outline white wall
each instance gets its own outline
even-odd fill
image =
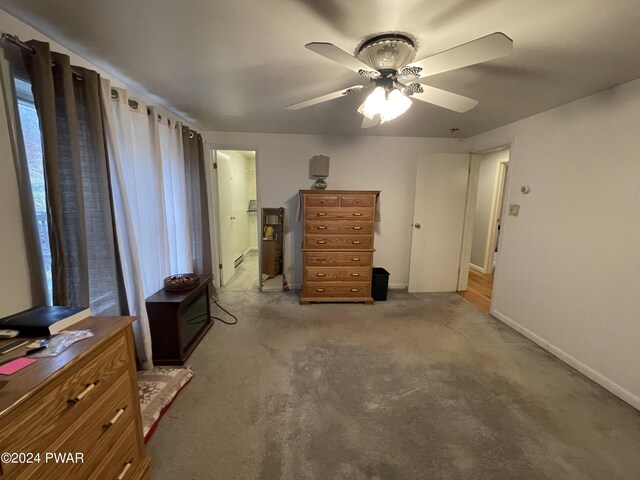
[[[298,203],[298,189],[309,189],[314,180],[309,178],[309,157],[320,154],[330,156],[330,175],[327,180],[329,189],[381,190],[381,209],[382,221],[378,226],[376,234],[374,264],[386,268],[390,273],[390,287],[395,288],[406,286],[408,282],[411,235],[411,220],[413,211],[416,163],[419,153],[437,152],[441,153],[466,151],[460,140],[404,137],[363,137],[206,132],[202,135],[212,146],[229,149],[257,149],[257,172],[259,203],[261,207],[285,207],[285,229],[286,227],[284,264],[287,280],[292,287],[301,285],[302,263],[300,249],[301,241],[301,224],[295,220]]]
[[[511,151],[508,202],[521,204],[519,217],[507,216],[505,220],[495,287],[492,313],[524,333],[634,406],[640,407],[640,79],[472,138],[466,141],[470,151],[478,151],[516,141]],[[520,186],[528,184],[532,190],[528,195],[520,194]]]
[[[250,200],[257,200],[257,192],[256,183],[257,179],[256,174],[256,168],[255,155],[252,155],[247,158],[247,191],[246,206],[248,206]],[[247,213],[249,233],[249,248],[253,250],[258,250],[258,223],[259,215],[257,211],[253,213]]]
[[[236,151],[231,151],[225,150],[221,152],[228,155],[230,159],[230,173],[231,213],[234,218],[231,230],[231,234],[230,245],[227,246],[233,253],[234,260],[246,252],[250,247],[250,235],[249,226],[250,214],[247,213],[249,190],[249,183],[248,160],[245,156]]]
[[[478,267],[484,268],[485,256],[487,245],[494,195],[497,187],[496,180],[498,172],[498,166],[501,161],[505,161],[506,156],[508,161],[508,150],[493,152],[481,155],[480,160],[476,204],[473,230],[473,234],[470,263]]]

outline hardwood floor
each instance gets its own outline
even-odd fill
[[[488,312],[490,307],[492,296],[493,278],[494,278],[493,274],[487,275],[474,270],[469,270],[468,290],[456,292],[461,296],[482,310]]]

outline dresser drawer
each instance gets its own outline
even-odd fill
[[[304,252],[304,258],[305,266],[372,266],[373,253],[369,252],[332,252],[329,254],[325,252]]]
[[[305,197],[305,204],[308,206],[340,206],[340,197],[337,195],[309,195]]]
[[[371,249],[373,245],[373,239],[372,235],[355,235],[335,236],[329,235],[313,235],[309,234],[304,237],[304,248],[315,249],[337,249],[346,250]]]
[[[305,232],[309,234],[323,234],[327,233],[336,234],[347,234],[352,233],[369,234],[373,233],[373,224],[371,221],[349,220],[308,220],[305,224]]]
[[[93,472],[90,476],[86,477],[90,480],[130,480],[139,478],[143,460],[143,456],[140,452],[135,432],[135,425],[132,421],[128,426],[123,435],[122,441],[111,449],[98,467]]]
[[[75,370],[55,383],[32,402],[25,404],[24,408],[17,414],[17,418],[7,425],[1,424],[2,434],[0,442],[0,452],[40,452],[43,456],[50,445],[73,423],[103,394],[107,392],[116,379],[128,370],[130,361],[125,336],[119,335],[104,349],[78,365]],[[13,478],[28,466],[23,464],[3,464],[4,472],[2,480]]]
[[[305,267],[305,281],[317,282],[323,282],[327,281],[332,282],[339,281],[344,282],[365,281],[369,281],[371,277],[371,267],[359,267],[356,266],[352,267]]]
[[[375,195],[353,195],[349,194],[347,195],[341,195],[341,206],[346,207],[355,207],[359,206],[363,207],[368,206],[375,206]]]
[[[124,372],[112,387],[106,392],[52,445],[47,450],[60,453],[70,452],[83,455],[83,461],[78,463],[68,462],[34,464],[34,473],[28,472],[31,478],[49,478],[82,479],[87,478],[99,465],[110,450],[121,441],[124,432],[129,424],[134,420],[138,399],[133,400],[131,392],[131,384],[128,372]]]
[[[328,299],[334,298],[339,301],[342,298],[371,298],[371,288],[370,283],[332,283],[310,282],[306,282],[304,286],[304,296],[309,298]]]
[[[351,207],[347,208],[343,207],[307,207],[305,210],[305,219],[309,220],[316,219],[355,219],[372,221],[374,217],[374,209],[371,207]]]

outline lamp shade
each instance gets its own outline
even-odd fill
[[[310,158],[310,176],[312,177],[325,178],[329,176],[329,164],[330,158],[327,156],[321,155],[317,155]]]

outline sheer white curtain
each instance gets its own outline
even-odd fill
[[[139,317],[139,327],[136,331],[137,349],[143,351],[146,365],[150,365],[151,355],[151,344],[145,299],[163,287],[163,278],[174,273],[193,272],[192,252],[182,127],[180,122],[173,121],[155,107],[148,107],[138,100],[129,99],[127,90],[111,87],[107,80],[102,80],[102,93],[105,104],[105,112],[115,210],[119,247],[124,254],[122,260],[125,284],[131,312]]]
[[[185,175],[185,166],[182,139],[182,127],[181,122],[173,121],[155,107],[150,107],[149,112],[149,128],[155,154],[160,160],[162,171],[164,204],[166,216],[167,244],[170,273],[179,273],[192,272],[193,268]]]
[[[171,273],[164,194],[162,162],[157,153],[157,134],[151,132],[146,105],[136,100],[129,100],[127,90],[111,88],[118,95],[112,96],[111,109],[114,117],[115,133],[120,153],[126,191],[128,195],[134,233],[137,241],[144,293],[148,297],[163,287],[163,279]]]
[[[130,198],[126,183],[126,177],[130,169],[125,166],[133,160],[131,153],[131,129],[123,128],[122,119],[115,117],[116,110],[111,99],[111,86],[108,80],[102,78],[101,83],[103,106],[103,120],[109,160],[109,170],[114,213],[119,252],[130,314],[138,318],[133,324],[137,358],[142,368],[147,369],[152,367],[152,358],[151,339],[145,302],[146,298],[141,270],[141,261],[139,253],[141,243],[137,239],[135,223],[133,218],[134,212],[138,221],[137,209],[133,208],[138,199]],[[122,134],[129,129],[129,135]]]

